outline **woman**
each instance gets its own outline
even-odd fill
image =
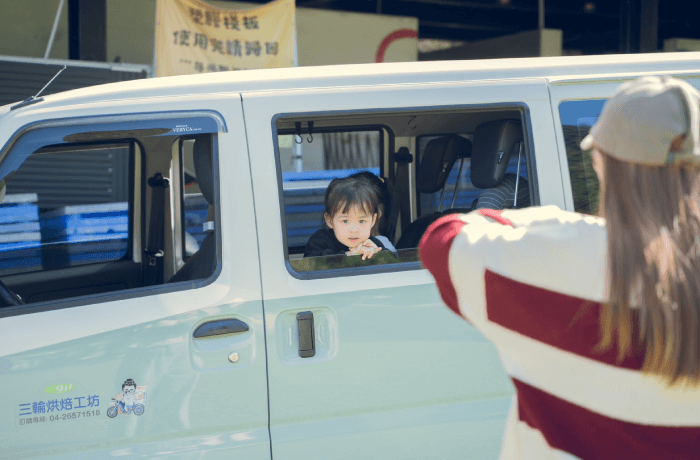
[[[582,149],[593,149],[594,166],[600,181],[600,218],[563,211],[553,206],[508,211],[482,210],[465,215],[444,217],[429,228],[420,244],[421,261],[432,272],[446,305],[467,319],[495,344],[517,391],[506,428],[501,458],[553,459],[558,458],[620,459],[700,458],[700,120],[700,94],[685,82],[667,77],[645,77],[623,84],[605,106],[601,116],[582,143]]]

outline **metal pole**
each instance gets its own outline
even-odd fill
[[[517,205],[517,201],[519,182],[519,175],[520,171],[522,154],[523,144],[521,141],[519,144],[518,162],[516,176],[516,180],[514,198],[513,205],[514,209]]]
[[[53,25],[53,26],[44,56],[44,59],[48,59],[51,51],[57,30],[58,25],[62,11],[64,6],[65,0],[60,0],[58,8]]]
[[[545,11],[544,0],[539,0],[538,5],[538,29],[541,30],[545,28]]]
[[[463,166],[464,162],[464,158],[461,158],[461,161],[458,174],[451,205],[451,208],[454,208],[455,203],[459,184],[462,173]]]
[[[294,155],[293,155],[295,170],[298,174],[299,173],[303,172],[303,154],[302,145],[300,144],[295,144]]]

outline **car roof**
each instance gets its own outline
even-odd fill
[[[112,83],[77,89],[43,97],[45,101],[25,107],[22,111],[59,105],[61,106],[149,97],[162,97],[183,95],[307,89],[333,87],[374,86],[392,84],[416,84],[437,82],[536,78],[563,79],[588,79],[606,75],[634,75],[642,73],[666,73],[698,71],[700,67],[700,52],[670,53],[552,57],[453,61],[429,61],[371,64],[359,64],[234,71],[133,80]],[[0,107],[0,114],[7,111],[9,107]]]

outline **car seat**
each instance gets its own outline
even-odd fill
[[[216,238],[214,228],[214,206],[215,200],[211,136],[207,135],[196,138],[193,149],[193,159],[196,178],[202,195],[209,205],[207,220],[204,224],[204,228],[207,233],[198,251],[193,255],[186,262],[168,282],[176,282],[207,278],[214,272],[216,265]]]
[[[486,189],[497,187],[501,182],[505,174],[512,155],[520,155],[522,146],[523,138],[521,123],[515,120],[496,120],[479,125],[475,130],[471,160],[470,179],[474,186],[481,189]],[[472,203],[471,209],[475,209],[478,199]]]
[[[417,247],[421,237],[430,224],[443,215],[442,206],[446,183],[453,166],[458,159],[462,160],[452,202],[452,206],[454,205],[461,169],[465,158],[470,158],[472,151],[472,142],[460,135],[449,135],[430,140],[426,146],[417,172],[416,183],[416,188],[419,193],[432,193],[442,190],[437,212],[421,216],[404,229],[400,238],[396,245],[397,249],[413,248]]]

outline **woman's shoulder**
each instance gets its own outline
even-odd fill
[[[526,233],[539,234],[543,239],[549,236],[559,239],[568,236],[575,238],[577,234],[601,236],[605,234],[605,220],[599,217],[562,210],[555,205],[509,210],[480,209],[461,216],[461,220],[467,225],[466,229],[467,233],[484,232],[493,236],[502,234],[519,235]]]
[[[605,220],[598,217],[563,210],[555,206],[545,206],[503,211],[487,209],[478,210],[465,215],[461,219],[466,225],[463,231],[472,239],[483,236],[494,245],[505,245],[509,251],[515,250],[522,244],[531,247],[570,245],[572,249],[576,247],[584,247],[592,245],[605,245],[606,237]]]
[[[466,224],[454,240],[450,251],[453,257],[452,268],[466,272],[475,268],[473,261],[478,261],[477,270],[489,270],[516,281],[549,290],[588,299],[599,299],[603,292],[604,284],[607,238],[604,219],[562,210],[554,205],[506,211],[482,210],[473,212],[463,217]]]
[[[511,221],[514,227],[543,226],[552,226],[560,228],[563,226],[577,226],[584,227],[589,226],[593,228],[604,229],[605,225],[605,219],[598,217],[564,210],[554,205],[536,206],[520,209],[506,210],[501,213],[502,217]]]

